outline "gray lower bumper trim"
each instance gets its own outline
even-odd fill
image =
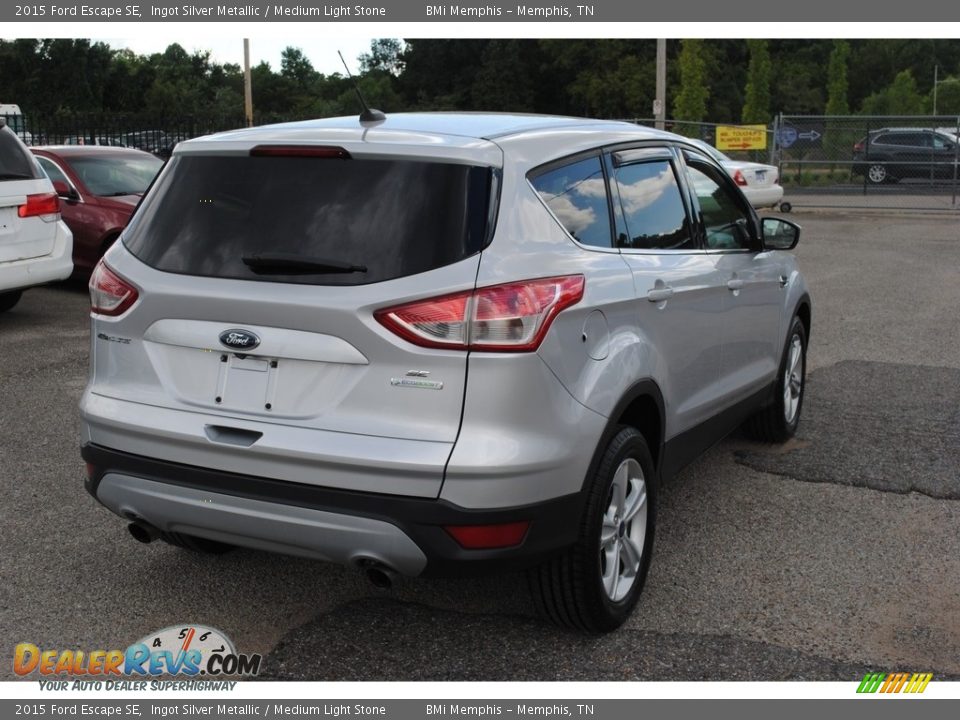
[[[256,549],[308,557],[341,564],[353,564],[364,559],[378,560],[404,575],[417,576],[426,565],[426,556],[414,542],[396,526],[380,520],[273,503],[198,490],[109,472],[101,481],[97,491],[98,499],[116,514],[129,519],[139,518],[164,531],[189,534]]]

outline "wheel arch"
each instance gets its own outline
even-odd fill
[[[803,323],[808,345],[811,334],[812,326],[812,311],[810,298],[808,294],[804,293],[798,301],[794,311],[793,316],[798,317]]]
[[[589,467],[588,478],[595,472],[606,447],[622,425],[626,425],[636,428],[644,438],[652,457],[657,474],[659,479],[663,455],[665,419],[665,408],[662,392],[654,380],[646,378],[636,382],[627,388],[608,417],[608,422],[598,443]]]

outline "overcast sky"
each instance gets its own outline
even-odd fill
[[[345,73],[336,50],[340,50],[350,66],[351,72],[357,73],[359,69],[358,56],[369,51],[372,37],[339,37],[313,35],[299,37],[295,35],[286,38],[254,37],[250,39],[251,65],[255,66],[261,61],[267,61],[276,72],[280,69],[281,51],[289,45],[301,49],[311,62],[316,70],[324,74]],[[196,50],[209,50],[214,61],[221,63],[234,63],[243,66],[243,37],[232,38],[216,36],[200,39],[167,35],[162,39],[156,36],[145,35],[140,37],[114,38],[92,38],[105,42],[115,49],[128,48],[137,53],[147,55],[165,50],[170,44],[177,42],[191,53]]]

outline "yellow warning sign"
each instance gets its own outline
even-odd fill
[[[747,125],[743,126],[716,126],[716,147],[720,150],[732,150],[767,149],[767,129],[765,125]]]

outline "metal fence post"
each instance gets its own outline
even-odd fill
[[[956,130],[957,130],[954,141],[955,156],[954,158],[952,192],[952,207],[956,208],[957,200],[958,161],[960,163],[960,116],[958,116],[956,120]]]

